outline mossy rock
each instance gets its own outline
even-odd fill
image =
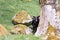
[[[12,18],[12,22],[13,21],[17,23],[21,23],[25,20],[29,20],[28,16],[32,17],[31,16],[30,14],[29,16],[29,13],[27,11],[23,10],[19,12],[15,14],[16,15]],[[32,19],[32,18],[31,17],[31,19]]]
[[[19,25],[15,25],[11,30],[11,33],[14,34],[26,34],[26,32],[25,32],[27,28],[27,26],[26,25],[18,24]]]

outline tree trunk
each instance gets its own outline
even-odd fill
[[[35,36],[38,36],[45,35],[49,26],[48,25],[49,22],[51,26],[52,25],[57,31],[59,30],[60,30],[60,22],[59,15],[60,17],[59,13],[59,9],[58,0],[40,0],[40,5],[41,9],[40,16],[40,20],[39,25],[35,34]],[[60,36],[60,33],[59,34]],[[57,29],[58,29],[58,30],[57,30]]]

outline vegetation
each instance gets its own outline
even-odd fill
[[[25,10],[29,12],[30,15],[31,13],[31,16],[35,16],[39,15],[39,8],[40,10],[39,6],[39,2],[38,4],[39,0],[0,0],[0,24],[3,24],[8,31],[13,27],[13,25],[11,21],[13,16],[15,15],[15,13],[19,12],[17,11]],[[32,35],[10,35],[6,36],[7,35],[0,37],[0,40],[40,40],[40,38],[38,38]]]
[[[9,36],[4,36],[0,37],[0,40],[41,40],[41,38],[33,36],[34,35],[7,35]]]
[[[16,13],[19,11],[24,10],[28,11],[31,15],[35,15],[33,16],[39,15],[39,5],[38,1],[40,0],[33,0],[29,1],[23,0],[0,0],[0,24],[3,24],[7,29],[11,28],[12,25],[11,20],[12,18],[15,14]]]

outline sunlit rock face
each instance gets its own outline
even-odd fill
[[[28,27],[27,26],[22,24],[17,24],[19,25],[15,25],[14,28],[11,29],[11,34],[32,34],[32,30]]]
[[[40,22],[39,22],[39,26],[38,25],[37,32],[35,33],[35,36],[41,36],[41,35],[46,35],[46,33],[49,33],[47,32],[48,28],[50,31],[56,31],[56,33],[55,32],[52,32],[50,33],[51,35],[47,37],[50,38],[50,36],[53,37],[52,35],[55,35],[54,38],[55,38],[55,36],[56,36],[56,40],[59,38],[57,38],[58,34],[60,35],[60,34],[59,34],[60,32],[59,31],[60,30],[60,18],[59,18],[60,17],[59,14],[60,14],[59,10],[57,11],[57,9],[56,8],[58,8],[58,0],[46,0],[46,4],[44,6],[41,7],[41,13],[40,13]],[[49,23],[52,26],[51,29],[49,28]],[[53,28],[53,30],[51,30]],[[49,4],[49,3],[51,3]],[[57,30],[57,29],[59,29]],[[50,2],[51,1],[51,2]],[[55,34],[56,34],[56,35]],[[53,39],[53,38],[52,38]]]
[[[15,14],[16,15],[12,18],[12,22],[13,24],[24,23],[30,23],[28,22],[32,21],[32,19],[28,12],[24,10],[23,10],[19,12]]]
[[[56,14],[55,15],[56,12],[55,9],[52,9],[52,6],[51,5],[46,5],[42,8],[42,10],[43,11],[40,18],[40,22],[39,25],[42,27],[39,27],[39,29],[36,30],[40,30],[36,32],[39,32],[39,33],[36,33],[41,35],[46,33],[47,29],[48,29],[48,22],[50,22],[50,23],[54,27],[55,24],[55,16]],[[39,31],[41,31],[40,33]]]
[[[48,27],[47,31],[45,35],[40,35],[42,36],[42,40],[60,40],[60,37],[57,36],[57,33],[56,28],[55,28],[51,25],[49,24],[51,23],[48,23]]]

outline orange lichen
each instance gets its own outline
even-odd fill
[[[5,35],[9,34],[7,30],[5,29],[3,25],[0,24],[0,37],[1,35]]]
[[[57,38],[56,31],[54,27],[49,24],[51,23],[48,23],[48,27],[47,34],[48,37],[47,40],[59,40],[59,38]]]
[[[51,34],[53,31],[55,34],[56,36],[55,28],[51,25],[49,24],[51,23],[48,23],[48,27],[47,34]]]
[[[0,33],[0,37],[2,35],[1,31]]]

